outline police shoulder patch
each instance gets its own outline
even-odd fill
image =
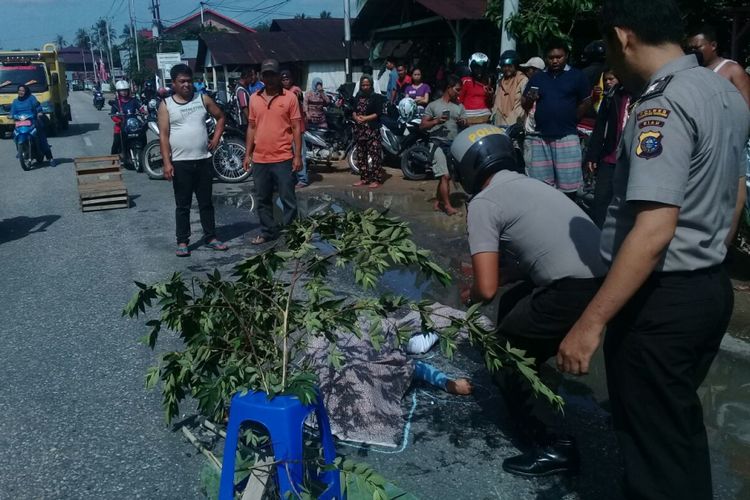
[[[641,132],[638,138],[638,144],[636,148],[636,155],[641,158],[650,159],[659,156],[663,150],[662,141],[663,135],[660,131],[652,130],[648,130]]]
[[[673,75],[668,75],[664,77],[656,80],[647,87],[641,95],[638,100],[639,102],[643,102],[650,99],[661,96],[673,78]]]

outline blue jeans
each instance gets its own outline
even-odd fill
[[[253,164],[254,189],[258,204],[258,210],[261,226],[261,234],[263,238],[270,240],[278,238],[280,232],[280,228],[273,215],[273,198],[274,190],[278,191],[283,213],[282,222],[284,226],[289,224],[297,217],[297,202],[295,192],[295,176],[292,170],[292,160],[287,160],[282,162],[261,164],[257,162]]]
[[[309,179],[307,171],[307,164],[306,155],[307,151],[306,144],[303,137],[302,144],[301,158],[302,160],[302,167],[300,171],[296,173],[296,179],[299,184],[309,185]]]

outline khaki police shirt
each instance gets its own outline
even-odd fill
[[[632,106],[619,148],[614,180],[614,196],[609,208],[602,234],[601,253],[605,261],[611,263],[635,221],[635,201],[652,202],[680,207],[676,232],[656,270],[669,272],[698,270],[720,264],[724,259],[726,252],[725,240],[730,229],[737,196],[739,178],[745,175],[744,147],[750,128],[750,112],[738,90],[725,79],[698,65],[695,56],[689,55],[669,62],[654,75],[641,96]]]

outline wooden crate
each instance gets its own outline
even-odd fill
[[[130,204],[127,190],[123,181],[120,166],[119,156],[100,156],[96,157],[79,157],[74,160],[81,208],[82,212],[124,208],[129,208]]]

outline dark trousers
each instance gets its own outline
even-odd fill
[[[209,159],[190,161],[174,161],[174,177],[172,182],[174,191],[175,201],[176,235],[177,243],[188,243],[191,234],[190,227],[190,212],[194,193],[198,203],[201,223],[204,234],[204,241],[208,242],[216,238],[214,209],[212,201],[212,194],[213,172]]]
[[[122,141],[121,134],[119,133],[114,133],[113,137],[113,141],[110,154],[113,155],[118,155],[121,153],[122,149]]]
[[[630,500],[651,499],[709,500],[713,498],[708,446],[701,404],[696,391],[706,376],[728,325],[733,305],[733,293],[729,279],[722,267],[717,266],[706,270],[682,273],[654,273],[608,327],[604,348],[609,395],[612,407],[613,422],[624,460],[626,497]]]
[[[261,226],[261,234],[266,240],[278,239],[280,228],[273,216],[273,198],[274,190],[278,191],[283,213],[282,220],[284,226],[289,224],[297,217],[297,203],[295,191],[296,178],[292,168],[292,159],[283,162],[262,164],[257,162],[253,164],[254,187],[258,205],[258,210]]]
[[[535,359],[537,369],[558,351],[560,343],[578,319],[599,288],[602,280],[597,278],[587,279],[565,278],[543,287],[535,287],[531,282],[523,282],[506,291],[501,297],[498,306],[497,333],[503,341],[507,340],[512,346],[526,351],[527,356]],[[536,396],[528,382],[515,369],[508,367],[499,372],[495,379],[505,399],[511,417],[521,433],[521,437],[534,443],[544,441],[548,436],[550,427],[560,427],[560,418],[546,400]]]
[[[610,163],[600,162],[596,171],[596,180],[594,188],[594,198],[592,210],[592,221],[600,228],[602,228],[606,215],[607,209],[613,197],[613,181],[615,164]]]

